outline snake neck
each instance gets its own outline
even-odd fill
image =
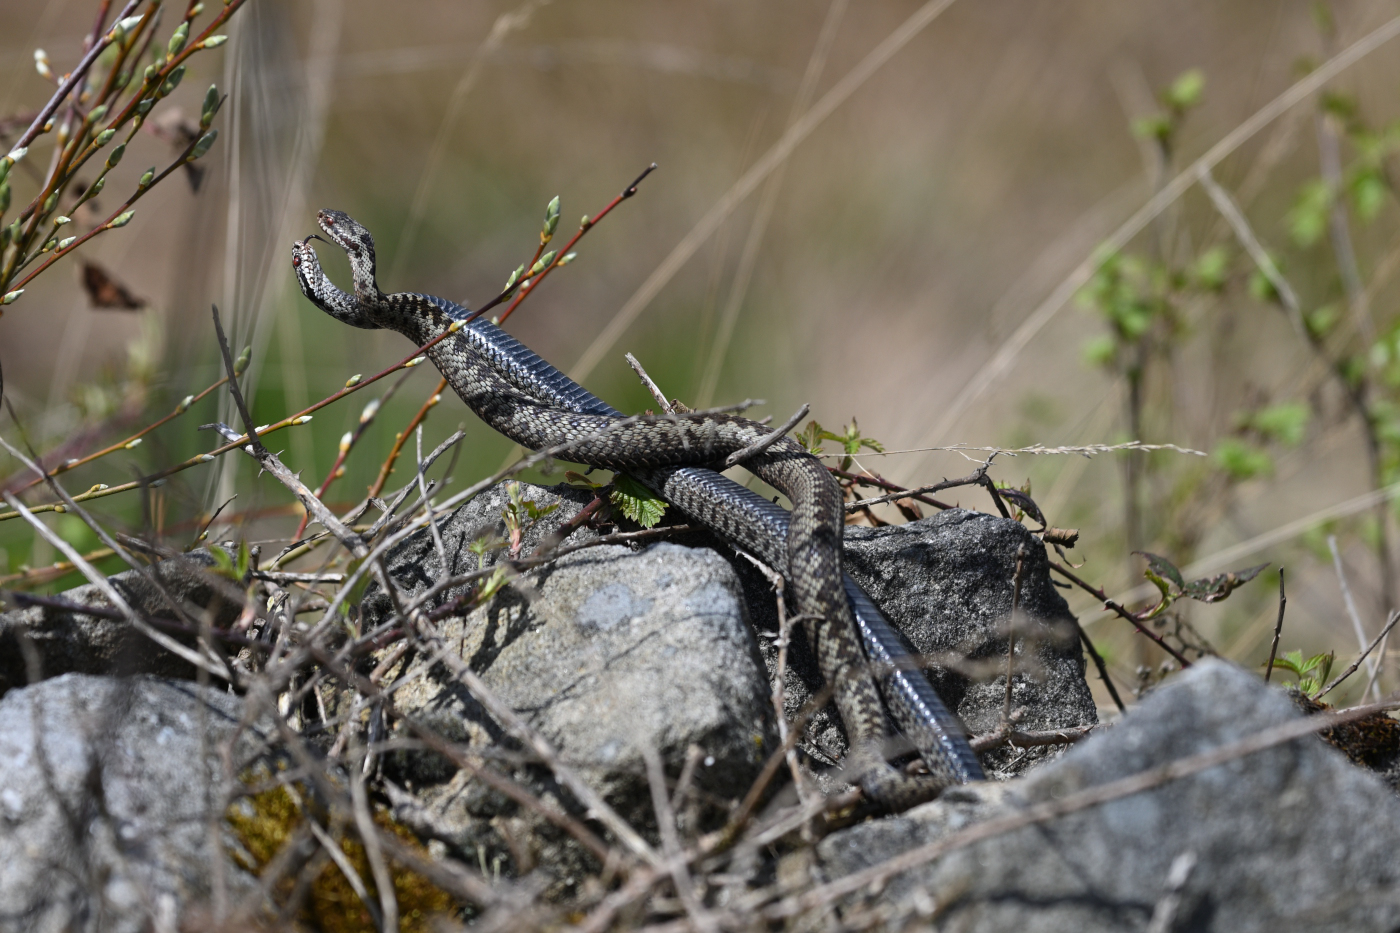
[[[353,295],[339,288],[325,275],[315,251],[308,242],[296,242],[293,249],[293,263],[301,292],[318,308],[338,320],[356,327],[376,330],[382,326],[372,320],[365,310],[366,306]]]

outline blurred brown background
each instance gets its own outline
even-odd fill
[[[144,327],[158,367],[156,412],[217,378],[207,307],[217,301],[253,354],[256,416],[264,422],[332,392],[352,373],[378,371],[409,349],[398,335],[351,331],[320,314],[297,294],[287,258],[291,238],[313,232],[316,207],[342,208],[375,231],[382,285],[481,304],[533,250],[546,201],[561,195],[565,237],[651,161],[661,166],[632,199],[583,240],[578,262],[556,273],[508,327],[561,369],[572,370],[644,281],[786,129],[808,74],[817,101],[921,6],[911,2],[436,2],[389,4],[359,0],[252,1],[220,55],[202,55],[177,94],[190,113],[211,81],[232,94],[200,191],[172,182],[143,202],[131,226],[88,249],[152,307],[147,314],[89,310],[73,268],[56,269],[0,318],[0,352],[8,393],[38,441],[49,444],[84,421],[83,385],[115,378]],[[1128,124],[1154,108],[1154,92],[1191,67],[1206,75],[1204,98],[1180,131],[1179,168],[1299,78],[1299,60],[1320,61],[1396,15],[1391,2],[1333,2],[1336,36],[1325,38],[1307,2],[965,0],[952,5],[887,61],[797,147],[782,169],[738,206],[597,360],[585,383],[626,411],[649,404],[621,357],[633,351],[670,395],[701,404],[758,397],[779,421],[803,402],[832,430],[853,418],[891,451],[942,445],[1078,444],[1127,440],[1119,381],[1083,360],[1081,346],[1105,328],[1098,315],[1068,302],[982,397],[952,416],[946,406],[1050,291],[1153,192],[1152,165]],[[1285,398],[1310,358],[1276,310],[1230,306],[1211,313],[1240,316],[1226,336],[1200,323],[1171,374],[1182,413],[1142,439],[1211,451],[1231,427],[1232,397]],[[1321,403],[1307,443],[1213,504],[1204,536],[1175,557],[1185,564],[1367,491],[1357,427]],[[1117,592],[1141,579],[1124,553],[1121,456],[1000,459],[993,475],[1018,486],[1028,477],[1052,524],[1084,528],[1085,575]],[[32,68],[37,46],[63,71],[76,59],[91,2],[0,2],[0,112],[33,110],[48,92]],[[1261,239],[1288,257],[1283,217],[1318,160],[1308,100],[1228,157],[1215,176],[1233,192],[1273,146],[1267,171],[1247,211]],[[1356,649],[1330,563],[1314,529],[1234,563],[1287,562],[1292,578],[1288,647]],[[1273,626],[1275,576],[1218,607],[1192,607],[1190,618],[1222,651],[1259,664]],[[285,501],[282,489],[253,483],[247,467],[228,458],[222,469],[188,473],[170,492],[189,515],[240,489],[239,509]],[[1379,124],[1397,115],[1397,44],[1370,55],[1336,81]],[[367,395],[284,437],[293,467],[319,481]],[[437,380],[422,371],[395,398],[339,490],[347,501],[361,495],[393,435]],[[510,449],[452,399],[429,419],[433,443],[464,421],[469,438],[454,476],[467,482],[498,466]],[[1384,616],[1363,525],[1337,526],[1366,627],[1375,632]],[[968,472],[974,466],[956,452],[861,458],[865,466],[912,485]],[[215,416],[213,407],[140,450],[146,468],[208,444],[192,427]],[[1137,659],[1118,621],[1091,625],[1127,680]],[[1395,218],[1384,214],[1360,246],[1368,275],[1391,245]],[[1215,222],[1208,200],[1193,188],[1176,214],[1202,238]],[[131,176],[170,157],[162,140],[144,136],[121,168]],[[18,527],[0,530],[10,567],[31,558]],[[1092,599],[1066,594],[1085,620],[1100,618]],[[1393,288],[1373,303],[1378,322],[1390,323]],[[960,489],[953,498],[989,510],[985,495]],[[322,248],[330,272],[344,282],[346,265]],[[1299,284],[1320,294],[1330,287],[1322,274]],[[1170,546],[1170,529],[1157,529],[1150,549]],[[107,499],[113,513],[134,523],[138,514]],[[735,313],[732,340],[722,341],[727,307]],[[1212,404],[1190,407],[1209,383]]]

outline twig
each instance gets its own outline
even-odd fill
[[[211,313],[229,381],[228,385],[244,424],[249,442],[245,450],[257,460],[263,468],[286,486],[302,504],[347,550],[358,558],[364,558],[369,552],[361,538],[339,520],[283,463],[262,444],[239,386],[230,347],[224,332],[217,306],[211,304]]]
[[[1186,851],[1176,857],[1173,861],[1168,874],[1166,890],[1156,904],[1146,933],[1171,933],[1182,898],[1181,893],[1197,863],[1197,855],[1192,851]]]
[[[704,908],[696,893],[693,881],[684,860],[677,857],[682,853],[674,813],[671,807],[660,755],[649,743],[642,742],[641,752],[645,765],[660,837],[669,864],[671,876],[677,892],[695,929],[703,933],[713,933],[719,929],[715,920]]]
[[[1077,619],[1073,620],[1082,643],[1094,664],[1103,684],[1109,693],[1120,713],[1126,712],[1126,707],[1111,679],[1104,660],[1091,641]]]
[[[810,409],[808,404],[804,403],[793,415],[777,428],[754,443],[729,455],[724,462],[722,468],[726,469],[739,464],[761,453],[782,438],[806,416]]]
[[[1363,626],[1347,579],[1345,575],[1335,535],[1329,535],[1327,541],[1333,560],[1345,606],[1358,641],[1358,648],[1363,651],[1362,657],[1366,656],[1369,652]],[[1372,675],[1377,666],[1375,661],[1367,661],[1368,675]]]
[[[1008,744],[1019,747],[1031,747],[1073,744],[1087,737],[1093,731],[1103,727],[1097,724],[1039,731],[1023,731],[1000,729],[988,734],[971,738],[969,742],[974,752],[981,754]]]
[[[368,494],[368,498],[376,498],[381,494],[408,437],[426,418],[429,412],[440,400],[441,394],[447,385],[447,380],[443,377],[402,432],[398,432],[390,452],[383,464]]]
[[[1191,662],[1143,624],[1135,615],[1107,596],[1101,588],[1094,587],[1054,560],[1048,560],[1050,567],[1103,602],[1105,608],[1114,612],[1132,624],[1142,634],[1146,636],[1180,663],[1183,669],[1191,666]]]
[[[1323,690],[1314,696],[1313,700],[1318,700],[1350,676],[1371,653],[1381,641],[1385,638],[1400,619],[1400,610],[1394,610],[1390,615],[1384,628],[1347,668],[1339,675],[1326,685]],[[1374,665],[1370,665],[1371,669],[1374,669]]]
[[[1286,599],[1284,576],[1284,568],[1280,566],[1279,581],[1279,600],[1277,620],[1266,665],[1264,677],[1265,684],[1269,683],[1281,635],[1285,615]]]
[[[925,493],[936,492],[946,489],[972,485],[984,485],[989,464],[985,464],[968,476],[952,480],[945,479],[937,483],[913,489],[900,489],[887,495],[861,500],[847,504],[845,508],[848,513],[861,510],[870,506],[903,498],[916,498],[920,501],[930,501],[922,498]],[[993,495],[1005,518],[1009,516],[998,495]],[[872,481],[872,484],[884,488],[896,485],[883,481]],[[850,476],[846,472],[828,468],[833,474]],[[940,508],[951,508],[951,506],[939,504]]]
[[[1230,197],[1213,178],[1209,165],[1202,165],[1198,171],[1198,179],[1213,203],[1228,223],[1260,271],[1277,293],[1298,336],[1306,343],[1311,343],[1306,327],[1297,295],[1253,232],[1246,218]]]
[[[653,397],[661,411],[669,414],[674,412],[673,406],[633,354],[629,352],[625,354],[625,358],[629,365],[638,376],[643,385]]]
[[[635,195],[639,184],[658,167],[653,162],[601,211],[591,219],[585,218],[578,230],[562,249],[558,250],[556,257],[547,267],[523,282],[518,295],[504,313],[499,316],[497,323],[504,322],[510,315],[539,285],[552,271],[560,266],[578,241],[619,204]],[[506,292],[472,314],[467,320],[473,319],[502,301],[510,293]]]
[[[868,473],[862,474],[857,474],[835,467],[828,466],[828,471],[837,477],[853,481],[858,485],[868,485],[899,492],[901,497],[906,496],[915,500],[942,510],[953,508],[953,506],[918,492],[909,490],[885,479],[873,476]]]
[[[1022,585],[1022,577],[1026,553],[1025,544],[1018,545],[1013,580],[1013,590],[1011,608],[1008,620],[1008,638],[1005,676],[1006,680],[1002,724],[1003,730],[1009,732],[1011,727],[1011,712],[1013,685],[1013,667],[1016,624]]]

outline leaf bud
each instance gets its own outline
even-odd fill
[[[138,185],[139,188],[144,188],[150,185],[154,178],[154,166],[145,172],[139,180]]]
[[[355,374],[346,381],[345,386],[347,388],[351,388],[357,385],[362,381],[362,374]]]
[[[42,77],[46,79],[52,79],[53,75],[49,62],[47,54],[45,50],[36,48],[33,53],[35,66],[37,73]]]
[[[115,24],[113,32],[117,38],[123,37],[135,29],[143,19],[143,15],[136,15],[122,20]]]
[[[93,124],[100,122],[105,116],[108,110],[108,105],[101,104],[91,110],[86,117],[88,123]]]
[[[226,42],[228,37],[225,35],[215,35],[207,38],[200,43],[201,48],[206,49],[211,49],[216,48]]]
[[[348,452],[353,439],[353,432],[345,432],[342,437],[339,443],[339,452],[343,454]]]
[[[0,297],[0,306],[12,304],[16,300],[24,293],[25,289],[19,289],[7,293],[2,297]]]
[[[542,269],[548,268],[551,264],[558,252],[554,251],[549,251],[543,255],[539,261]]]
[[[560,198],[556,196],[548,203],[541,234],[541,244],[548,243],[554,234],[558,226],[560,210]]]
[[[219,97],[216,85],[211,84],[205,96],[202,107],[200,122],[201,127],[204,128],[208,126],[219,107]]]
[[[200,137],[191,151],[187,161],[194,161],[206,154],[218,136],[218,129],[212,129]]]
[[[96,149],[100,149],[109,143],[114,136],[116,131],[111,127],[100,132],[94,139],[93,146]]]
[[[65,249],[73,243],[77,239],[76,236],[71,236],[58,241],[56,249],[61,250]]]
[[[71,222],[71,218],[60,214],[53,219],[53,224],[56,228]]]
[[[361,424],[365,424],[374,418],[380,406],[380,400],[374,399],[365,405],[359,419]]]
[[[577,252],[569,252],[560,258],[557,265],[561,267],[569,264],[577,258]]]
[[[51,212],[56,205],[59,197],[59,191],[54,191],[45,201],[41,210],[45,213]]]
[[[214,455],[207,453],[201,455],[198,459],[202,462],[209,462],[215,459]]]
[[[175,30],[172,34],[167,45],[167,61],[182,51],[188,38],[189,28],[189,22],[182,22]]]
[[[151,64],[144,70],[143,77],[144,82],[148,84],[153,82],[157,75],[159,70],[155,64]]]
[[[514,286],[520,277],[524,272],[524,266],[522,265],[512,272],[507,281],[502,291],[509,292]]]
[[[179,414],[187,411],[194,401],[194,395],[187,395],[179,404],[176,409],[176,413]]]
[[[11,198],[11,192],[10,187],[7,181],[0,181],[0,216],[10,207]]]
[[[234,376],[240,375],[245,371],[251,360],[251,347],[249,344],[234,362]]]
[[[125,449],[133,449],[142,443],[142,438],[136,438],[123,445]]]
[[[450,334],[456,333],[462,329],[465,325],[465,322],[461,320],[455,320],[449,327],[447,332]],[[1,207],[0,210],[4,210]]]
[[[404,364],[405,368],[411,368],[420,365],[426,358],[425,356],[421,355],[410,360]]]
[[[154,106],[155,100],[154,98],[147,98],[142,100],[137,104],[136,109],[138,115],[143,116],[147,114],[151,109]]]
[[[121,214],[107,224],[107,229],[114,229],[122,227],[128,224],[134,215],[134,210],[130,210]]]
[[[176,67],[169,75],[161,87],[158,96],[165,97],[174,91],[180,83],[186,70],[186,66],[182,64]]]
[[[544,269],[547,264],[543,257],[534,263],[527,274],[528,278],[537,274]],[[551,259],[553,254],[554,253],[550,253]]]
[[[124,155],[127,143],[123,142],[115,147],[109,156],[106,162],[106,167],[109,169],[116,167],[120,162]],[[105,132],[112,132],[110,130]]]

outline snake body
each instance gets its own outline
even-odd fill
[[[429,356],[460,397],[489,425],[529,449],[571,445],[561,459],[626,471],[715,532],[785,572],[791,604],[801,618],[823,675],[831,684],[851,741],[853,770],[865,794],[888,807],[901,808],[930,797],[949,784],[981,779],[983,773],[957,722],[938,699],[921,672],[900,661],[909,657],[907,646],[869,600],[840,570],[840,544],[844,522],[840,489],[822,465],[793,440],[783,437],[744,466],[787,495],[795,507],[792,514],[706,467],[766,436],[768,428],[747,419],[725,414],[692,414],[626,418],[493,325],[479,319],[429,350]],[[422,346],[468,314],[465,308],[440,298],[412,293],[383,294],[376,284],[373,240],[367,230],[343,213],[323,210],[318,218],[325,233],[348,254],[354,275],[355,294],[338,289],[326,278],[309,240],[295,244],[293,261],[303,293],[326,313],[354,327],[391,329]],[[931,774],[913,778],[886,765],[881,749],[888,736],[880,698],[866,658],[882,669],[882,687],[897,724],[924,757]]]

